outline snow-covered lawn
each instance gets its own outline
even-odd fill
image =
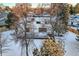
[[[21,46],[19,42],[17,44],[13,41],[15,40],[11,40],[13,39],[11,35],[9,34],[11,34],[15,31],[13,30],[9,30],[11,31],[6,31],[2,33],[3,37],[9,40],[6,41],[10,42],[7,44],[10,46],[6,47],[10,50],[6,51],[6,53],[3,53],[3,56],[21,56]],[[42,42],[43,40],[38,39],[34,39],[30,45],[29,46],[29,55],[32,56],[33,54],[32,55],[33,48],[40,48],[42,46]],[[23,50],[23,55],[25,55],[25,47]]]
[[[67,32],[64,36],[65,40],[65,49],[66,51],[65,56],[78,56],[79,54],[79,42],[75,40],[76,34],[75,34],[71,32]],[[7,51],[5,52],[7,53],[3,53],[3,56],[21,56],[21,48],[20,43],[17,43],[17,44],[13,41],[11,41],[9,40],[13,39],[12,38],[10,34],[15,31],[11,30],[11,31],[7,31],[2,33],[5,38],[8,39],[9,43],[8,44],[9,46],[7,47],[11,50]],[[33,40],[34,44],[31,43],[29,47],[29,55],[31,55],[32,57],[33,53],[32,55],[33,48],[40,48],[42,45],[42,41],[44,41],[39,39],[35,39]],[[24,54],[22,55],[25,55],[25,51],[23,51]]]
[[[20,54],[20,50],[19,43],[15,44],[15,42],[14,41],[10,41],[12,40],[12,36],[9,34],[11,34],[15,31],[13,30],[9,30],[11,31],[6,31],[2,33],[3,37],[5,37],[9,43],[6,45],[10,45],[7,47],[9,50],[2,54],[5,56],[19,56]]]

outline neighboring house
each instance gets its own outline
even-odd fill
[[[0,16],[0,27],[4,27],[2,26],[7,25],[5,22],[7,18],[7,13],[3,13],[5,12],[1,13],[0,14],[1,18]]]
[[[27,20],[27,33],[33,33],[33,35],[37,38],[41,38],[49,36],[48,35],[48,34],[52,34],[51,30],[52,32],[51,28],[50,19],[50,15],[48,14],[36,15],[32,13],[30,13],[29,15],[28,13]],[[54,18],[53,16],[54,20],[56,19]],[[29,16],[30,16],[30,17],[29,18]],[[46,17],[43,17],[44,16]],[[22,20],[21,19],[21,21],[22,21]]]
[[[6,25],[5,20],[5,18],[0,18],[0,26]]]

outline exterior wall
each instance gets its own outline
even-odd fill
[[[48,33],[46,34],[50,33],[51,34],[52,33],[51,28],[52,28],[50,22],[50,17],[27,17],[27,19],[29,22],[27,26],[31,29],[30,32],[39,33]],[[47,30],[47,32],[39,32],[39,28],[46,28]],[[55,21],[56,17],[52,17],[52,21]],[[42,16],[51,16],[47,14],[48,15],[46,15],[46,14]],[[33,14],[28,14],[31,16],[33,16]],[[40,24],[37,24],[37,22],[40,22]],[[32,19],[33,19],[33,20],[32,21]],[[47,22],[47,23],[46,24],[46,22]]]
[[[37,37],[39,37],[41,34],[42,37],[47,36],[48,33],[51,33],[51,28],[50,21],[50,17],[28,17],[26,18],[27,22],[27,28],[29,28],[29,31],[26,33],[31,34],[32,34],[36,36]],[[43,31],[39,32],[39,28],[43,28],[44,29],[44,33]],[[23,21],[22,19],[24,18],[21,18],[20,22],[24,22]],[[37,24],[37,22],[40,22],[40,24]],[[47,24],[44,22],[49,22]],[[32,14],[29,15],[34,16]],[[46,32],[45,30],[46,27]],[[44,14],[43,16],[45,16]],[[32,19],[33,19],[33,20],[32,21]]]
[[[51,32],[51,25],[49,23],[48,24],[45,24],[45,22],[46,20],[50,20],[50,18],[47,18],[47,17],[44,18],[43,17],[36,17],[33,23],[32,23],[33,24],[34,32],[36,32],[36,33],[39,32],[39,28],[46,28],[47,29],[47,32],[46,33],[49,32],[49,33]],[[40,22],[40,24],[37,24],[37,22]],[[45,33],[44,31],[43,33]],[[48,22],[48,21],[47,21]]]

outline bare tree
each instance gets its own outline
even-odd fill
[[[33,37],[33,34],[34,36],[33,32],[30,32],[30,36],[28,33],[30,31],[31,27],[32,26],[28,26],[27,22],[28,24],[27,20],[27,16],[24,16],[24,17],[20,19],[22,20],[16,23],[15,31],[15,35],[14,36],[16,37],[15,41],[18,42],[20,42],[22,47],[21,48],[21,54],[22,56],[22,51],[23,47],[26,47],[26,54],[28,57],[28,47],[29,45],[33,40],[30,39]],[[30,24],[31,24],[31,23],[30,22]]]
[[[21,14],[20,19],[17,23],[16,21],[15,30],[14,36],[15,38],[15,42],[20,42],[21,44],[21,56],[22,54],[22,50],[25,45],[26,47],[26,54],[28,57],[28,47],[30,39],[26,38],[28,37],[27,34],[27,29],[28,31],[27,24],[27,13],[28,13],[30,9],[29,8],[29,4],[25,3],[27,4],[22,4],[19,6],[20,10],[19,9],[20,12],[19,13]],[[16,10],[17,10],[17,9],[16,8]]]
[[[68,4],[64,4],[60,3],[62,4],[51,4],[50,8],[51,6],[51,8],[50,17],[50,23],[52,27],[52,33],[54,38],[54,31],[58,33],[58,35],[61,33],[66,33],[64,32],[68,29],[65,29],[68,27],[65,26],[67,22],[68,16],[66,16],[65,13],[68,15],[68,11],[67,6],[66,5]],[[53,18],[53,16],[56,17],[54,21],[53,20],[52,16]],[[52,12],[52,7],[54,10],[54,12]],[[55,13],[53,14],[51,14],[51,13]],[[66,8],[67,10],[65,10]]]

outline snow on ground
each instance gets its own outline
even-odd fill
[[[75,34],[71,32],[67,32],[64,37],[65,39],[65,49],[66,51],[65,56],[79,56],[79,42],[75,40],[76,35]],[[11,49],[5,53],[2,54],[5,56],[21,56],[21,47],[19,43],[16,44],[14,41],[11,41],[7,44],[9,44],[8,48]],[[32,55],[33,48],[40,48],[42,45],[42,40],[38,39],[34,39],[33,41],[33,45],[32,42],[29,46],[29,55],[32,56],[33,54]],[[4,37],[7,39],[8,37],[8,40],[11,40],[12,38],[10,34],[14,31],[13,30],[9,31],[3,32]],[[25,52],[24,50],[24,54],[25,56]]]
[[[7,40],[11,42],[8,43],[9,46],[6,48],[11,49],[5,52],[7,53],[3,53],[3,56],[21,56],[21,48],[20,43],[18,43],[16,44],[13,40],[11,41],[11,39],[13,39],[11,35],[9,34],[11,34],[15,31],[13,30],[9,30],[11,31],[6,31],[2,33],[3,37],[6,37],[4,38],[9,39]],[[42,46],[42,42],[43,40],[38,39],[34,39],[30,45],[29,46],[29,55],[32,56],[34,55],[32,54],[33,48],[40,48]],[[25,54],[25,48],[22,50],[24,50],[23,53],[24,56]]]
[[[75,38],[76,36],[77,35],[71,32],[67,32],[64,37],[65,37],[66,41],[65,39],[65,49],[66,51],[65,56],[79,56],[79,44],[78,40],[77,42]]]
[[[19,42],[18,44],[14,44],[16,43],[12,40],[11,42],[12,36],[9,34],[11,34],[15,31],[12,30],[4,32],[1,34],[6,38],[9,43],[6,45],[10,45],[7,47],[9,50],[2,54],[5,56],[19,56],[20,55],[20,51]]]
[[[32,56],[34,55],[32,53],[34,48],[38,48],[38,49],[42,47],[43,40],[39,39],[34,39],[32,44],[30,44],[29,49],[29,55]],[[33,43],[34,43],[34,44],[33,45]]]

